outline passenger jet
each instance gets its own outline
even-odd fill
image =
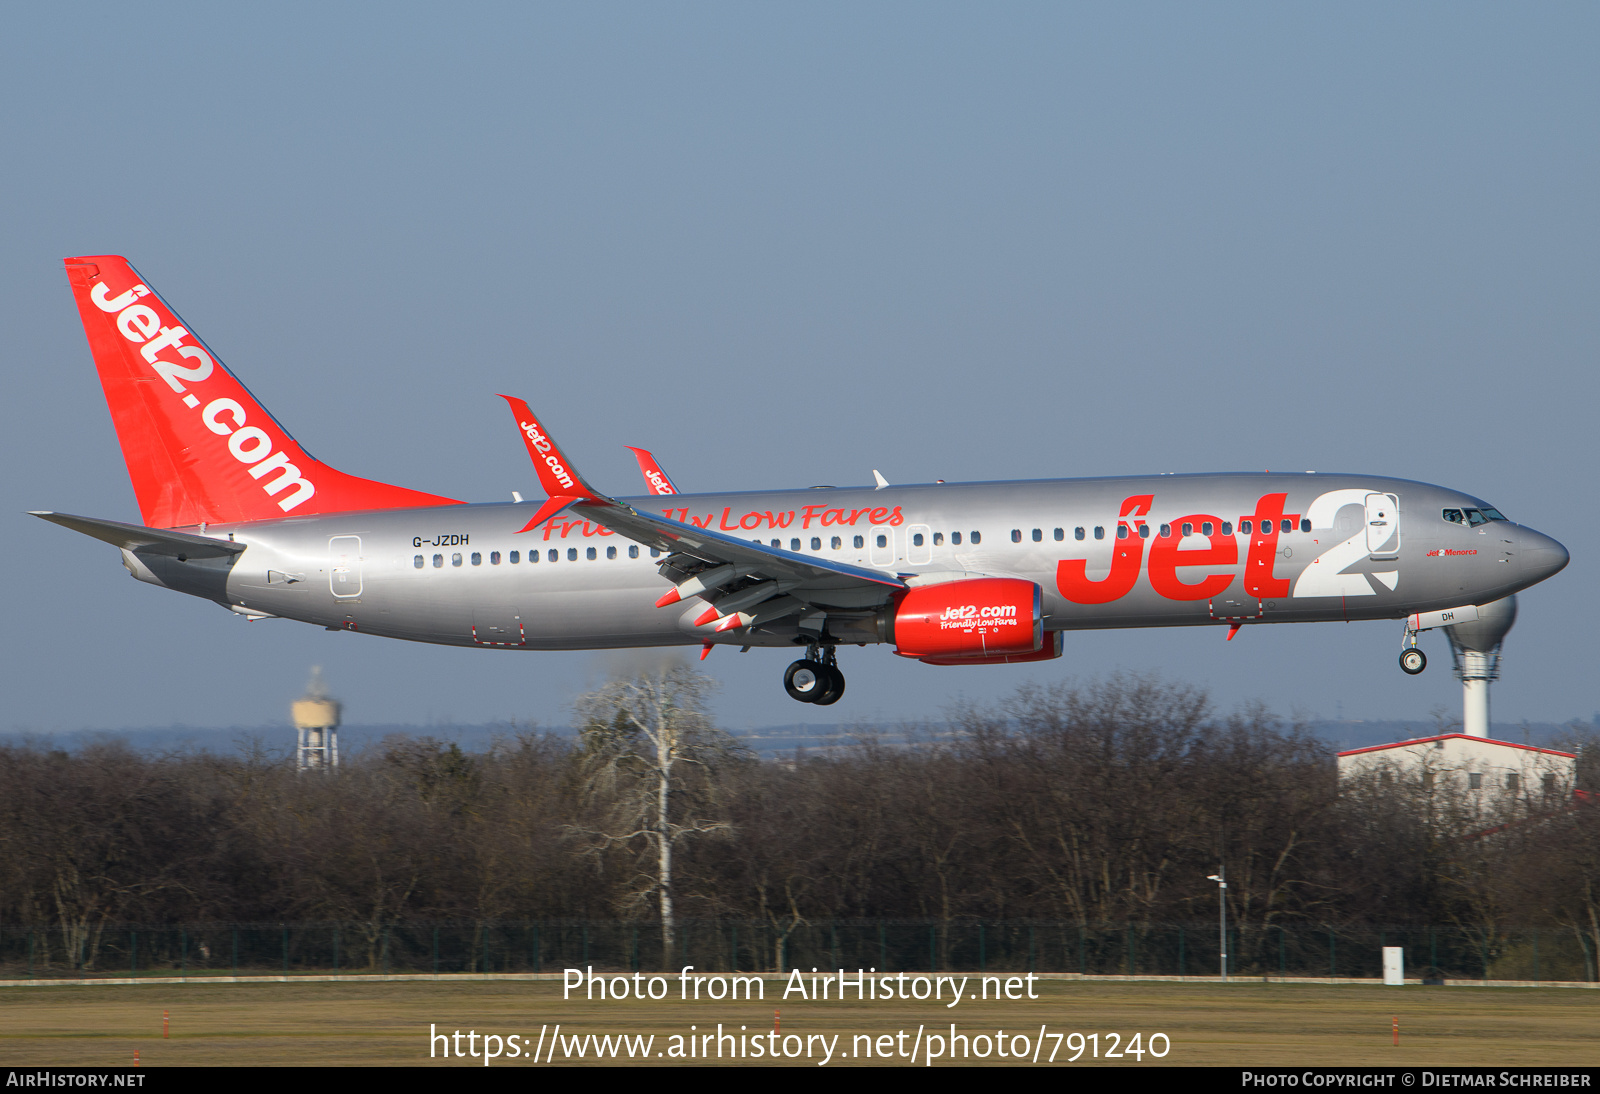
[[[900,655],[941,667],[1043,661],[1061,656],[1065,630],[1213,625],[1234,634],[1268,624],[1383,619],[1403,620],[1401,668],[1414,675],[1426,666],[1416,632],[1478,618],[1478,608],[1547,579],[1568,564],[1567,549],[1469,494],[1413,481],[1351,474],[1230,473],[910,485],[837,488],[715,494],[680,494],[647,451],[635,449],[649,489],[642,497],[610,497],[587,482],[522,399],[506,398],[547,498],[541,502],[469,503],[344,474],[310,457],[123,257],[89,256],[64,261],[141,511],[141,525],[43,511],[35,515],[115,545],[135,579],[210,600],[250,620],[277,617],[386,637],[499,650],[563,650],[676,645],[778,647],[804,653],[783,675],[793,699],[827,705],[844,693],[838,647],[883,642]]]

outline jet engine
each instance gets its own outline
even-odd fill
[[[1035,583],[1015,578],[973,578],[911,588],[894,607],[890,640],[895,643],[897,655],[921,659],[940,659],[941,663],[967,663],[965,659],[1012,657],[1037,653],[1044,644],[1041,586]]]

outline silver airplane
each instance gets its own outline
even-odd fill
[[[1477,618],[1479,608],[1557,574],[1570,558],[1558,541],[1508,520],[1478,497],[1414,481],[1347,474],[1233,473],[921,485],[861,487],[727,494],[680,494],[646,451],[635,449],[649,494],[611,498],[586,483],[524,401],[507,397],[547,500],[475,505],[346,475],[311,458],[121,256],[88,256],[64,260],[141,510],[141,525],[48,512],[34,514],[116,546],[134,578],[211,601],[249,619],[280,618],[394,638],[502,650],[561,650],[678,645],[803,649],[783,677],[792,698],[827,706],[846,686],[836,660],[840,645],[890,643],[898,654],[940,666],[1042,661],[1061,656],[1063,631],[1121,627],[1222,626],[1230,638],[1247,625],[1378,619],[1403,620],[1401,669],[1414,675],[1426,667],[1417,632]]]

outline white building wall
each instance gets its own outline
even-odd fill
[[[1338,772],[1341,782],[1369,775],[1385,773],[1411,784],[1426,783],[1457,789],[1483,791],[1486,797],[1510,794],[1521,797],[1555,794],[1560,797],[1571,796],[1575,781],[1576,758],[1573,754],[1462,734],[1451,734],[1341,752],[1338,756]]]

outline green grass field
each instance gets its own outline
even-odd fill
[[[930,1002],[783,1002],[781,980],[772,980],[760,1002],[563,1002],[560,981],[208,984],[204,983],[0,988],[0,1061],[7,1065],[128,1066],[139,1049],[142,1065],[407,1065],[482,1066],[482,1060],[429,1059],[428,1027],[538,1039],[542,1027],[562,1023],[562,1034],[655,1034],[651,1055],[667,1050],[669,1036],[722,1025],[765,1034],[780,1008],[783,1034],[839,1036],[833,1065],[869,1062],[850,1058],[854,1035],[907,1033],[906,1045],[919,1025],[946,1036],[953,1021],[958,1033],[1037,1037],[1042,1022],[1052,1032],[1167,1034],[1172,1047],[1164,1060],[1093,1060],[1087,1050],[1077,1066],[1242,1065],[1600,1065],[1600,992],[1574,989],[1255,984],[1040,982],[1038,1000],[964,1002],[952,1009]],[[494,1061],[494,1067],[540,1067],[524,1057]],[[1391,1016],[1400,1019],[1401,1047],[1391,1044]],[[171,1039],[161,1038],[163,1009],[170,1013]],[[1018,1065],[992,1056],[980,1063]],[[1061,1041],[1057,1064],[1071,1053]],[[785,1062],[817,1066],[818,1058]],[[905,1065],[907,1059],[869,1061]],[[665,1057],[636,1062],[672,1063]]]

